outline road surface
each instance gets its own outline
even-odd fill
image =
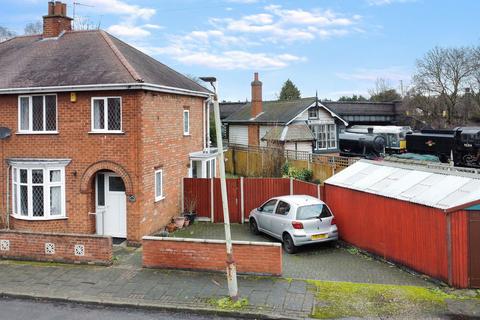
[[[112,320],[178,320],[182,319],[191,320],[233,320],[234,318],[219,317],[208,315],[199,315],[161,311],[119,308],[85,305],[49,302],[45,301],[35,301],[15,299],[4,299],[0,298],[0,320],[75,320],[89,320],[93,319]]]

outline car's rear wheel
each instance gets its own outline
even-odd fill
[[[291,236],[287,233],[285,233],[282,238],[283,238],[283,245],[284,249],[287,253],[292,254],[296,253],[298,248],[295,245]]]
[[[258,226],[256,220],[252,218],[251,220],[250,218],[250,229],[251,233],[255,235],[259,235],[260,233],[258,229]]]

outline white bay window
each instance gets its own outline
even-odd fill
[[[318,125],[312,125],[311,128],[315,138],[315,150],[320,150],[337,149],[337,139],[336,124],[320,124]]]
[[[12,167],[12,212],[14,217],[29,220],[46,220],[62,218],[66,217],[65,198],[65,167],[69,160],[49,161],[14,160],[9,162]]]

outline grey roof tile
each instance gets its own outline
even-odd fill
[[[316,98],[314,96],[309,98],[304,98],[296,100],[278,101],[264,101],[262,106],[263,112],[252,120],[251,111],[251,102],[247,103],[238,111],[226,118],[224,122],[228,123],[243,122],[266,123],[273,123],[284,124],[290,121],[302,111],[315,102]]]
[[[42,35],[19,37],[0,43],[0,89],[78,85],[115,84],[132,83],[137,81],[121,59],[107,42],[104,35],[111,41],[135,72],[147,83],[202,92],[210,92],[208,90],[188,78],[114,37],[100,30],[67,32],[57,39],[42,39]]]

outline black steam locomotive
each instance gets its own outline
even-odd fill
[[[386,140],[383,136],[371,133],[370,134],[354,133],[339,133],[339,143],[340,155],[345,156],[358,156],[367,158],[372,159],[380,157],[381,155],[385,153]]]
[[[443,130],[427,129],[419,132],[406,134],[406,152],[415,154],[432,155],[438,157],[441,162],[448,163],[452,160],[455,166],[465,167],[480,168],[480,127],[459,127],[452,130]],[[369,134],[343,133],[339,135],[339,142],[340,154],[344,156],[358,156],[368,158],[378,158],[385,154],[385,138],[379,135],[369,132]]]
[[[441,162],[447,163],[453,160],[454,166],[480,168],[480,127],[459,127],[452,130],[432,130],[434,129],[423,130],[418,133],[411,133],[406,135],[407,147],[408,151],[412,153],[423,154],[429,154],[437,156]]]

